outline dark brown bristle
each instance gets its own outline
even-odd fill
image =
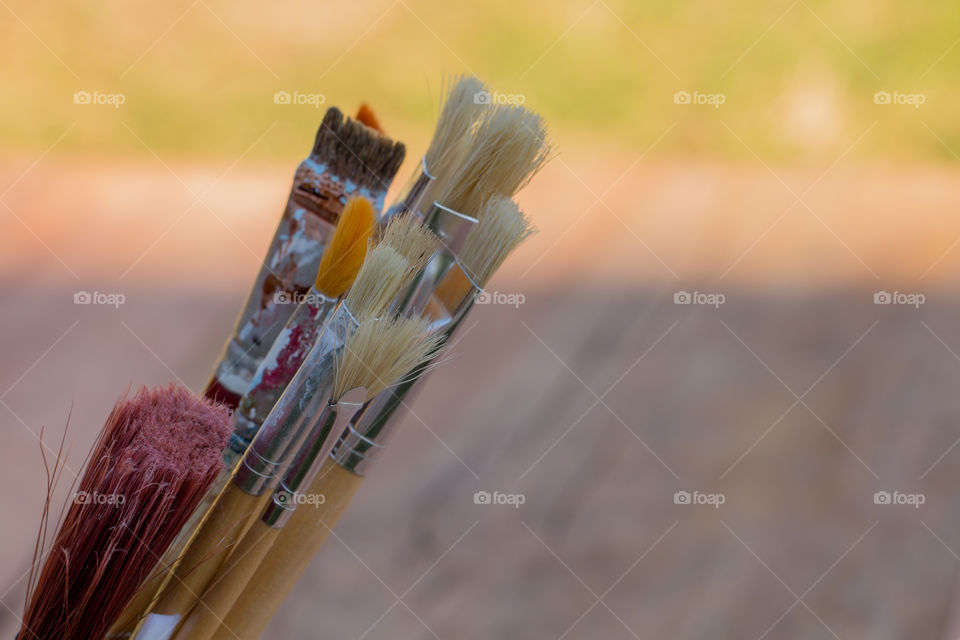
[[[221,452],[231,432],[231,419],[227,409],[194,395],[180,385],[140,390],[131,398],[123,398],[115,405],[92,451],[74,497],[59,528],[28,601],[18,640],[78,639],[103,638],[201,500],[222,468]]]
[[[342,179],[349,179],[363,187],[383,190],[393,179],[405,156],[405,147],[402,142],[397,142],[358,121],[345,117],[339,109],[331,106],[326,113],[317,134],[311,156],[314,161],[328,165],[332,174]]]

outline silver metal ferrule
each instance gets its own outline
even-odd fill
[[[328,403],[333,383],[333,371],[337,357],[345,342],[359,324],[345,304],[340,303],[323,328],[312,349],[264,422],[234,474],[233,481],[240,488],[251,495],[261,495],[275,486],[279,474],[283,473],[292,456],[309,434],[316,418]]]
[[[455,211],[435,202],[425,217],[424,224],[441,240],[441,246],[431,257],[424,268],[399,298],[394,310],[398,315],[413,316],[423,311],[440,280],[453,268],[458,265],[456,257],[469,233],[477,224],[477,219]]]
[[[290,518],[297,507],[315,497],[304,494],[315,478],[320,468],[355,413],[361,408],[366,397],[366,389],[359,387],[349,391],[336,403],[327,405],[318,417],[307,440],[302,445],[261,517],[264,523],[275,528],[282,528]]]
[[[234,429],[224,454],[224,465],[231,468],[245,452],[309,352],[325,322],[336,308],[339,299],[326,296],[313,285],[307,292],[292,301],[299,304],[261,362],[234,412]]]

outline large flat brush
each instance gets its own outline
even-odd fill
[[[222,467],[221,452],[230,431],[229,413],[225,407],[215,406],[178,385],[141,391],[116,403],[91,453],[73,501],[66,512],[29,599],[18,638],[22,640],[83,640],[102,638],[128,602],[141,586]]]

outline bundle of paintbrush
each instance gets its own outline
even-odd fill
[[[484,85],[473,77],[458,78],[446,93],[433,138],[402,195],[378,218],[386,191],[403,158],[404,146],[385,137],[370,109],[364,106],[353,121],[330,108],[319,130],[312,153],[298,168],[289,200],[252,291],[204,394],[234,410],[228,446],[224,434],[225,410],[194,399],[207,412],[220,417],[219,439],[189,461],[217,459],[175,508],[147,515],[140,501],[108,535],[91,538],[72,506],[40,581],[43,588],[34,590],[21,638],[86,637],[132,637],[147,639],[257,638],[326,537],[394,431],[405,406],[471,308],[475,298],[510,253],[531,233],[532,226],[511,198],[545,163],[550,151],[541,117],[521,107],[486,104]],[[115,487],[109,471],[124,440],[104,436],[93,459],[110,461],[89,468],[99,470],[81,485],[100,489]],[[140,532],[150,553],[135,553],[136,567],[115,571],[110,552],[127,529]],[[182,485],[172,481],[141,495],[155,505]],[[91,567],[86,581],[73,581],[73,567]],[[93,590],[123,580],[116,596]],[[150,446],[139,445],[140,458],[149,458]]]

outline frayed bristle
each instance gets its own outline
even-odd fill
[[[356,196],[348,200],[342,212],[331,240],[322,257],[315,283],[317,290],[329,297],[338,297],[344,294],[354,282],[366,256],[369,241],[375,228],[376,216],[371,202],[364,197]]]
[[[355,117],[355,120],[381,133],[385,133],[375,113],[367,103],[362,103],[359,108]]]
[[[367,391],[367,400],[397,382],[404,376],[411,373],[436,353],[443,339],[441,334],[427,335],[428,322],[420,318],[401,318],[391,320],[371,318],[362,321],[346,343],[338,358],[332,398],[336,400],[350,389],[362,387]]]
[[[180,385],[172,385],[155,389],[144,389],[128,399],[121,399],[112,410],[89,458],[73,502],[67,510],[30,597],[18,639],[29,640],[103,638],[178,533],[222,469],[222,450],[228,439],[232,423],[228,409],[194,395]]]
[[[351,313],[359,319],[381,315],[409,277],[410,266],[408,261],[394,249],[381,243],[375,247],[368,253],[358,274],[344,301]]]
[[[445,97],[432,139],[424,157],[428,170],[435,176],[445,175],[457,161],[464,148],[460,143],[468,138],[472,132],[486,105],[476,97],[487,90],[484,84],[474,76],[461,76],[453,79],[453,85]]]
[[[440,241],[436,234],[422,224],[418,217],[410,213],[392,217],[382,235],[381,242],[395,250],[409,262],[411,271],[416,272],[422,269],[431,255],[440,247]]]
[[[488,201],[484,206],[477,225],[468,235],[459,256],[459,261],[476,284],[483,287],[514,249],[535,231],[527,217],[522,213],[516,203],[507,197],[498,196]]]
[[[439,187],[437,200],[446,206],[469,215],[481,215],[486,200],[496,195],[512,197],[540,170],[550,157],[551,149],[547,140],[544,122],[539,115],[520,106],[489,106],[460,162],[448,177],[442,178],[443,186]]]
[[[403,161],[405,150],[403,143],[394,141],[376,130],[350,118],[345,118],[338,108],[332,106],[326,113],[315,140],[312,156],[315,161],[327,165],[332,173],[343,180],[351,180],[359,186],[380,190],[386,190]]]

